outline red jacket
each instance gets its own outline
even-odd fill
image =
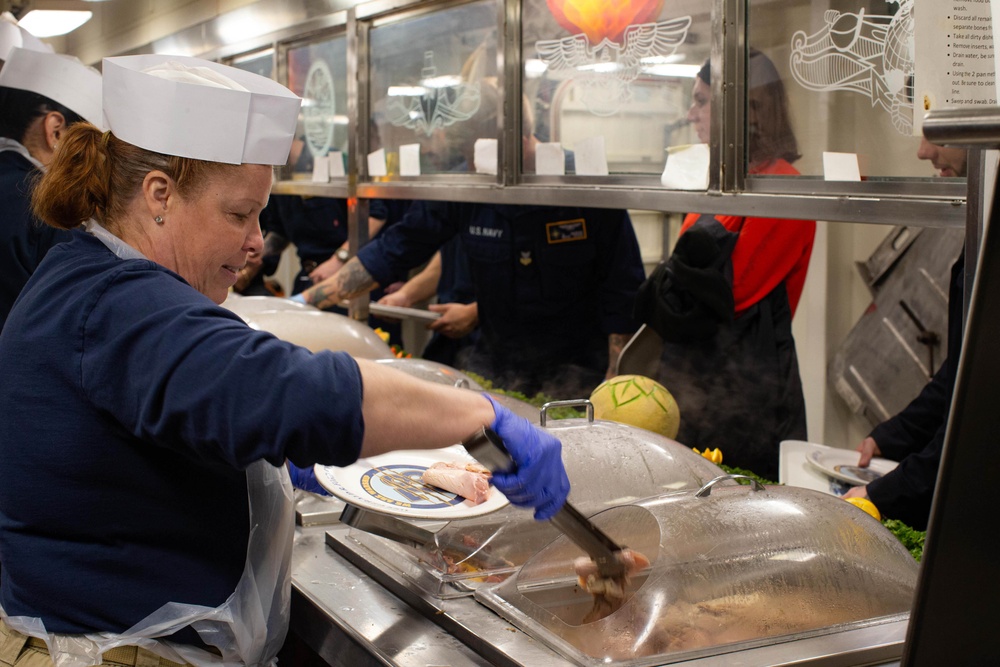
[[[790,309],[794,316],[803,289],[815,234],[816,221],[721,215],[715,215],[716,219],[727,229],[741,234],[732,255],[735,312],[737,316],[762,299],[785,280]],[[786,161],[780,159],[751,170],[752,174],[799,175],[798,171]],[[692,213],[687,215],[681,229],[682,235],[702,214]]]

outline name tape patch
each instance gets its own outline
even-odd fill
[[[546,227],[547,243],[552,244],[584,240],[587,238],[586,219],[580,218],[572,220],[547,223]]]

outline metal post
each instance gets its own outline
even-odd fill
[[[368,240],[369,200],[357,198],[357,188],[360,175],[365,173],[364,167],[369,141],[369,115],[368,25],[358,21],[355,10],[348,10],[347,32],[347,43],[348,77],[347,84],[348,106],[348,131],[353,140],[351,144],[351,155],[348,161],[348,240],[350,253],[353,257]],[[370,300],[367,293],[352,300],[349,309],[349,316],[358,320],[367,320]]]

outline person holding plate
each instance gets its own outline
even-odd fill
[[[263,244],[258,217],[268,200],[273,167],[287,160],[301,100],[271,79],[196,58],[140,55],[104,59],[103,109],[109,132],[83,122],[65,131],[55,158],[33,193],[33,209],[40,221],[73,232],[73,239],[50,250],[23,290],[0,337],[0,461],[0,662],[10,665],[44,664],[46,652],[58,664],[90,665],[115,661],[122,650],[140,665],[272,665],[288,629],[294,511],[285,463],[339,465],[395,449],[431,449],[452,445],[488,425],[505,440],[517,469],[493,475],[494,484],[514,504],[534,508],[536,519],[550,518],[564,503],[569,489],[558,440],[475,392],[429,383],[375,363],[334,352],[313,353],[250,327],[221,306],[249,255]]]
[[[948,319],[947,356],[937,371],[918,396],[899,413],[878,425],[858,446],[860,467],[868,467],[875,456],[884,456],[900,462],[896,468],[868,484],[851,488],[844,498],[866,498],[872,501],[884,517],[900,520],[916,530],[926,530],[930,515],[954,388],[964,329],[963,305],[964,297],[965,254],[963,250],[952,267],[948,303]],[[917,155],[920,159],[931,161],[942,177],[964,177],[967,169],[967,150],[962,148],[937,146],[922,138]]]

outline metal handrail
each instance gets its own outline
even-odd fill
[[[923,134],[930,142],[941,145],[987,148],[1000,146],[1000,106],[992,105],[984,107],[947,109],[932,111],[925,116],[923,123]]]

